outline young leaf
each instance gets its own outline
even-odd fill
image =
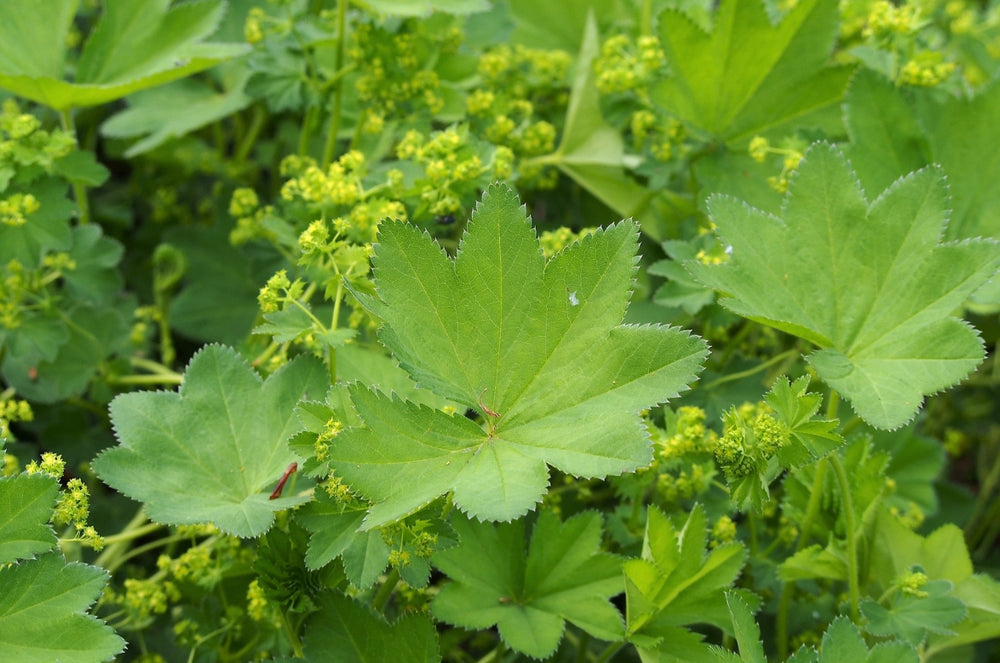
[[[727,629],[731,620],[724,593],[738,576],[746,558],[745,548],[738,543],[720,545],[706,554],[707,534],[704,509],[698,504],[691,512],[683,526],[678,528],[655,507],[649,508],[642,557],[625,562],[627,605],[627,634],[632,641],[640,641],[665,627],[701,623],[713,624]]]
[[[423,615],[408,615],[389,625],[380,617],[350,598],[338,593],[328,592],[316,600],[320,610],[311,616],[306,624],[303,650],[305,661],[315,663],[334,661],[338,663],[383,663],[389,661],[412,663],[436,663],[441,660],[437,634],[431,621]]]
[[[712,650],[719,661],[742,661],[746,663],[766,663],[766,657],[760,637],[760,629],[754,618],[753,613],[747,603],[735,592],[730,591],[725,594],[727,606],[728,606],[739,651],[739,657],[728,651],[717,649]]]
[[[552,511],[542,511],[534,526],[527,555],[524,550],[524,519],[495,526],[459,518],[453,523],[461,541],[458,546],[435,554],[432,563],[451,578],[431,604],[432,613],[439,619],[466,628],[488,628],[497,624],[502,639],[513,649],[536,658],[543,658],[554,652],[561,638],[567,620],[599,639],[614,640],[622,637],[621,615],[608,599],[622,591],[620,558],[600,551],[602,520],[598,513],[581,513],[561,524]]]
[[[100,104],[207,69],[225,60],[248,52],[248,45],[208,43],[202,41],[216,29],[225,9],[224,3],[217,0],[203,0],[170,6],[169,0],[106,0],[100,19],[85,44],[76,68],[73,83],[62,79],[65,68],[65,43],[77,4],[76,0],[46,1],[54,16],[41,8],[25,13],[13,3],[0,3],[0,63],[0,87],[57,110]],[[26,54],[33,54],[40,45],[45,55],[43,67],[36,66]]]
[[[308,500],[290,495],[269,500],[270,492],[294,457],[285,442],[299,427],[293,408],[302,397],[322,395],[328,384],[325,369],[310,357],[299,357],[264,381],[232,349],[212,345],[197,353],[189,365],[179,392],[146,392],[122,394],[111,402],[111,418],[121,444],[100,454],[92,465],[100,478],[119,492],[145,503],[150,519],[167,524],[190,524],[212,522],[225,531],[241,537],[257,537],[271,526],[275,512]]]
[[[49,663],[53,661],[72,661],[80,663],[108,661],[124,649],[125,643],[110,627],[85,612],[100,594],[107,580],[107,572],[102,569],[78,563],[67,564],[57,551],[34,560],[26,561],[0,569],[0,646],[4,659],[21,663]]]
[[[368,589],[384,571],[388,563],[390,550],[384,539],[380,530],[358,531],[362,524],[365,511],[342,510],[340,506],[319,493],[316,499],[296,512],[296,521],[312,533],[305,558],[306,567],[311,570],[321,568],[338,557],[343,557],[344,570],[352,585],[360,589]]]
[[[951,314],[967,297],[995,272],[1000,254],[994,241],[984,239],[942,244],[939,240],[946,222],[947,194],[939,171],[930,167],[901,179],[869,204],[844,157],[832,146],[818,144],[809,149],[786,196],[781,218],[765,214],[728,197],[713,196],[708,205],[721,237],[732,249],[729,263],[713,267],[693,261],[687,267],[703,282],[728,295],[721,302],[736,313],[809,340],[823,348],[807,357],[822,380],[850,400],[857,414],[875,427],[889,429],[903,425],[918,411],[923,397],[957,383],[983,359],[982,343],[974,330]]]
[[[55,534],[48,525],[59,489],[57,480],[47,475],[41,474],[28,475],[23,473],[14,477],[0,478],[0,565],[31,557],[52,549],[57,541]]]
[[[845,67],[827,67],[826,63],[837,36],[838,13],[836,0],[806,0],[799,2],[775,26],[771,23],[764,4],[758,0],[722,0],[714,18],[714,29],[708,33],[683,13],[670,9],[659,16],[660,40],[673,74],[653,90],[653,101],[689,125],[725,141],[737,141],[790,124],[801,126],[818,120],[822,111],[835,110],[852,71]]]
[[[599,477],[630,471],[651,461],[651,441],[635,413],[674,396],[693,380],[707,351],[703,341],[678,328],[622,325],[635,264],[637,227],[626,221],[588,236],[545,262],[526,214],[512,191],[500,185],[491,187],[473,214],[454,262],[422,232],[400,221],[381,223],[373,264],[379,299],[363,297],[367,305],[385,322],[380,336],[419,385],[481,413],[486,429],[470,420],[423,407],[354,385],[349,392],[366,427],[342,431],[330,448],[330,465],[345,482],[375,503],[364,526],[371,527],[402,517],[440,495],[453,490],[455,505],[479,519],[508,520],[525,514],[543,495],[547,481],[547,463],[576,476]]]
[[[869,651],[864,639],[854,624],[844,617],[837,617],[827,630],[822,639],[818,663],[917,663],[919,659],[916,650],[907,644],[899,641],[878,644]]]
[[[924,640],[929,632],[945,635],[955,635],[955,632],[947,628],[964,618],[966,614],[965,603],[949,594],[953,584],[946,580],[929,581],[919,589],[927,595],[921,596],[901,595],[887,608],[870,599],[861,602],[860,607],[861,612],[869,621],[865,627],[868,632],[877,636],[888,636],[897,635],[914,646],[919,646]]]

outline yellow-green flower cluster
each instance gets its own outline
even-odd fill
[[[596,228],[591,227],[583,228],[576,232],[564,226],[557,229],[549,231],[543,231],[539,238],[539,243],[546,258],[550,258],[567,246],[595,232]]]
[[[767,181],[771,188],[778,192],[783,194],[787,191],[790,177],[795,171],[804,156],[800,145],[794,140],[788,141],[788,144],[782,147],[775,147],[770,145],[768,140],[760,136],[756,136],[751,139],[748,148],[750,156],[759,163],[763,163],[771,155],[780,155],[782,159],[782,169],[778,175],[768,177]]]
[[[12,227],[17,227],[22,226],[28,222],[27,217],[40,209],[40,204],[33,194],[27,194],[15,193],[4,199],[0,199],[0,223]]]
[[[704,410],[698,407],[690,406],[682,406],[677,411],[671,434],[661,437],[656,447],[656,456],[663,461],[679,460],[696,453],[712,453],[719,435],[705,426],[706,414]]]
[[[89,490],[85,483],[79,478],[73,478],[60,490],[52,516],[50,521],[57,527],[72,525],[76,531],[75,540],[96,550],[101,550],[104,546],[104,539],[98,533],[94,527],[86,524],[89,516]],[[35,470],[54,476],[61,477],[64,463],[61,458],[54,454],[43,454],[42,462]],[[32,472],[32,466],[28,465],[27,471]]]
[[[723,435],[717,441],[714,452],[716,460],[729,479],[737,479],[764,470],[770,458],[790,441],[790,432],[785,424],[775,418],[771,409],[766,403],[760,402],[755,405],[746,403],[725,413],[723,417],[724,425]]]
[[[423,21],[404,22],[395,33],[383,27],[367,23],[355,24],[352,44],[346,53],[359,73],[354,86],[365,113],[362,123],[371,131],[381,123],[372,119],[388,116],[406,116],[416,112],[437,113],[444,107],[444,100],[440,92],[440,82],[437,74],[431,67],[435,53],[454,51],[461,42],[462,33],[453,26],[445,30],[428,30]]]
[[[343,431],[343,425],[341,421],[331,418],[325,423],[324,428],[317,436],[314,446],[314,455],[319,462],[325,462],[328,457],[330,447],[333,440]]]
[[[907,85],[921,87],[934,87],[948,79],[956,70],[956,63],[943,61],[943,55],[936,51],[923,51],[912,58],[901,67],[898,77],[898,82],[902,85]]]
[[[172,582],[155,579],[141,579],[131,578],[124,581],[124,594],[120,599],[122,606],[133,619],[140,622],[148,620],[151,616],[165,613],[171,604],[181,600],[181,594]]]
[[[917,598],[925,598],[929,596],[928,592],[922,589],[929,581],[929,576],[917,567],[912,567],[914,569],[904,574],[897,580],[896,584],[903,594]]]
[[[737,528],[735,523],[729,515],[723,515],[713,524],[710,535],[709,547],[714,548],[723,544],[733,542],[736,538],[737,532]]]
[[[711,479],[716,474],[710,463],[691,463],[688,468],[675,472],[664,472],[658,475],[656,483],[656,489],[659,496],[668,504],[673,504],[679,501],[692,499],[708,490],[711,485]]]
[[[7,99],[0,108],[0,191],[4,191],[20,166],[38,165],[47,170],[51,169],[53,162],[72,151],[76,145],[75,139],[68,132],[61,130],[47,131],[41,128],[41,122],[31,114],[22,113],[15,99]]]
[[[272,206],[260,206],[256,192],[249,188],[239,188],[234,191],[230,202],[229,213],[237,219],[236,227],[230,232],[230,242],[237,247],[254,239],[270,239],[274,238],[274,233],[266,228],[264,224],[265,220],[275,212]]]
[[[305,287],[304,283],[298,279],[293,282],[289,280],[286,270],[281,270],[272,276],[258,294],[258,302],[263,313],[269,313],[278,311],[283,303],[301,296]]]
[[[426,177],[422,184],[420,195],[422,202],[433,216],[461,213],[465,206],[463,199],[475,194],[484,176],[489,177],[491,173],[491,166],[485,164],[474,148],[467,127],[451,127],[446,130],[435,132],[429,136],[414,130],[408,131],[396,148],[398,158],[414,161],[423,165]]]
[[[46,452],[41,455],[41,462],[32,461],[26,466],[25,471],[29,474],[41,473],[60,480],[63,476],[65,468],[65,462],[59,454]]]
[[[637,92],[643,99],[648,95],[643,88],[656,78],[663,75],[666,64],[665,55],[657,37],[648,35],[642,36],[633,42],[632,38],[624,34],[619,34],[611,37],[602,44],[600,55],[595,61],[596,85],[599,91],[605,94],[612,93]]]
[[[917,31],[920,27],[920,12],[915,3],[907,3],[897,6],[887,0],[877,0],[871,4],[867,18],[866,24],[862,31],[863,36],[878,39],[888,38],[897,35],[905,35]]]
[[[360,152],[350,151],[324,170],[314,163],[306,165],[299,175],[287,181],[282,188],[281,195],[283,199],[290,202],[298,200],[306,203],[311,209],[324,210],[339,206],[352,206],[364,195],[361,179],[364,174],[364,157]]]
[[[261,587],[256,577],[249,585],[247,591],[247,615],[254,621],[264,621],[270,619],[269,610],[269,605],[264,591]]]

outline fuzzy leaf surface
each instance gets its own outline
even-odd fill
[[[418,384],[461,405],[479,410],[483,425],[355,385],[349,389],[357,411],[368,426],[344,430],[330,448],[330,465],[345,482],[375,503],[364,525],[370,528],[397,519],[451,490],[456,506],[478,519],[509,520],[527,513],[546,491],[549,465],[581,477],[602,477],[639,468],[651,460],[651,444],[637,414],[640,410],[673,397],[693,380],[707,351],[704,341],[680,329],[657,325],[622,325],[635,266],[638,230],[634,222],[623,222],[589,235],[546,262],[528,218],[513,192],[500,185],[491,187],[474,212],[454,261],[423,232],[403,222],[383,222],[375,249],[374,274],[379,298],[365,298],[366,305],[384,321],[380,337]]]
[[[723,0],[715,14],[712,32],[707,32],[684,13],[668,10],[661,15],[659,22],[661,43],[673,74],[653,89],[653,101],[689,125],[728,142],[748,139],[756,133],[766,133],[779,127],[812,123],[823,110],[836,110],[851,73],[850,68],[825,66],[837,37],[837,0],[805,0],[796,4],[777,25],[772,24],[763,3],[758,0]]]
[[[111,628],[86,612],[100,594],[107,581],[107,572],[100,568],[78,563],[67,564],[60,553],[54,552],[37,559],[22,562],[0,570],[0,650],[6,660],[22,663],[49,663],[53,661],[72,661],[76,663],[96,663],[109,660],[124,649],[125,643]]]
[[[30,475],[23,473],[16,476],[0,479],[0,564],[5,564],[36,555],[49,550],[56,545],[56,535],[48,525],[60,486],[54,478],[41,474]]]
[[[301,427],[294,413],[296,403],[306,396],[319,397],[329,384],[322,365],[308,357],[299,357],[263,381],[234,350],[221,346],[207,346],[192,359],[179,392],[139,392],[120,395],[112,401],[109,412],[121,444],[100,454],[92,465],[100,478],[119,492],[145,503],[150,519],[167,524],[190,524],[211,522],[228,533],[244,537],[257,537],[271,526],[275,512],[299,504],[308,499],[287,496],[272,500],[268,496],[294,456],[285,441]]]
[[[822,638],[818,663],[915,663],[919,660],[916,650],[907,644],[899,641],[886,642],[877,644],[870,650],[857,627],[844,617],[837,617]]]
[[[940,241],[947,219],[947,191],[939,171],[929,167],[902,178],[869,204],[847,162],[835,148],[820,144],[809,149],[786,196],[780,218],[766,214],[728,197],[712,197],[708,206],[722,240],[732,247],[731,260],[717,267],[688,262],[689,269],[706,284],[728,295],[721,302],[735,313],[807,339],[822,348],[808,357],[821,379],[848,399],[861,417],[876,428],[891,429],[905,424],[920,408],[923,397],[956,384],[981,362],[984,348],[975,330],[951,314],[972,292],[995,273],[1000,253],[994,240]]]
[[[459,518],[453,523],[461,542],[457,547],[436,553],[432,563],[452,579],[432,602],[432,611],[438,619],[466,628],[481,629],[497,625],[502,638],[511,648],[535,658],[544,658],[556,650],[567,620],[593,636],[606,640],[620,639],[622,634],[621,615],[608,599],[622,591],[621,559],[600,551],[602,520],[598,513],[581,513],[562,524],[551,511],[542,511],[536,523],[525,555],[524,519],[495,526]]]

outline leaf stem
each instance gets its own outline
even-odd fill
[[[848,559],[848,581],[851,617],[857,622],[860,597],[858,572],[856,525],[849,480],[845,469],[838,453],[833,451],[827,458],[834,471],[840,487],[845,520],[847,553]]]
[[[143,507],[140,507],[132,518],[118,534],[105,538],[106,544],[110,542],[95,560],[95,565],[108,569],[117,559],[123,555],[129,541],[143,534],[131,535],[136,531],[142,529],[148,520]]]
[[[71,184],[74,192],[74,197],[80,212],[79,221],[80,225],[85,225],[89,223],[90,219],[89,205],[88,201],[86,188],[83,183],[75,180],[71,180]],[[63,129],[72,135],[77,146],[77,149],[81,149],[72,113],[72,109],[66,109],[60,112],[60,116]]]
[[[393,568],[389,575],[379,589],[372,601],[372,607],[382,613],[400,579],[398,569]]]
[[[295,658],[304,658],[301,641],[288,619],[285,611],[278,611],[282,625],[292,647]]]
[[[732,373],[728,373],[724,376],[705,384],[702,389],[712,389],[722,384],[733,381],[745,378],[765,370],[771,366],[784,360],[793,355],[799,355],[798,349],[793,348],[773,357],[767,361],[754,367],[738,372]]]
[[[808,541],[813,522],[819,511],[828,464],[825,459],[818,462],[815,470],[812,488],[806,512],[800,527],[799,537],[795,548],[796,552],[802,550]],[[779,603],[776,615],[776,641],[779,660],[786,660],[788,653],[788,618],[794,587],[794,581],[786,581],[782,587]]]
[[[620,650],[625,644],[624,642],[616,642],[608,645],[598,656],[595,660],[595,663],[605,663],[610,660],[612,656]]]
[[[340,128],[342,109],[343,87],[343,79],[338,79],[334,90],[333,103],[322,160],[322,168],[326,168],[331,162],[335,152],[337,136]],[[337,25],[338,35],[335,53],[334,70],[339,72],[343,66],[346,35],[346,16],[347,0],[339,0],[337,4]]]

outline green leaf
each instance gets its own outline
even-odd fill
[[[733,584],[744,564],[746,552],[741,543],[723,544],[706,553],[707,535],[704,508],[697,504],[681,527],[677,527],[654,506],[649,509],[641,559],[628,560],[625,564],[627,603],[627,632],[629,639],[639,642],[642,636],[654,634],[663,627],[702,623],[728,628],[731,622],[724,591]]]
[[[595,24],[604,24],[619,17],[620,7],[611,0],[591,0],[587,2],[560,3],[534,2],[530,0],[510,0],[509,5],[509,12],[515,23],[515,28],[511,38],[514,42],[532,46],[544,44],[545,48],[558,49],[574,54],[581,50],[581,40],[587,39],[584,35],[591,17],[596,18]]]
[[[296,512],[296,520],[312,533],[305,559],[307,569],[319,569],[342,555],[345,573],[352,585],[360,589],[365,589],[373,585],[388,565],[390,549],[384,540],[380,530],[358,531],[365,515],[365,510],[348,510],[331,500],[322,492],[318,490],[316,499]]]
[[[945,451],[942,444],[933,438],[923,437],[917,434],[914,425],[901,430],[889,433],[878,431],[873,433],[872,438],[875,448],[890,453],[890,461],[885,473],[894,483],[894,490],[885,498],[888,504],[906,511],[916,505],[924,515],[931,516],[938,511],[938,501],[935,485],[936,480],[943,470],[945,462]]]
[[[0,265],[15,259],[28,268],[37,268],[46,252],[67,250],[72,243],[70,220],[75,208],[73,204],[67,197],[68,187],[66,183],[55,178],[47,178],[26,188],[24,192],[35,196],[39,204],[38,211],[27,216],[27,222],[20,226],[13,227],[0,223]]]
[[[887,608],[868,598],[860,603],[861,612],[869,621],[865,627],[868,632],[877,636],[899,636],[914,646],[919,646],[924,640],[929,632],[945,635],[952,635],[956,633],[947,627],[963,619],[966,614],[966,606],[961,600],[949,595],[953,584],[946,580],[929,581],[921,587],[921,591],[926,592],[928,596],[901,595]]]
[[[729,142],[745,140],[758,133],[788,133],[790,127],[811,125],[821,121],[836,132],[839,123],[833,115],[850,76],[851,68],[826,66],[837,36],[838,8],[836,0],[804,0],[796,4],[776,26],[771,23],[764,4],[758,0],[722,0],[714,18],[714,28],[708,33],[686,15],[674,10],[665,11],[659,18],[660,40],[673,74],[653,89],[652,97],[654,102],[689,125],[713,137]]]
[[[940,164],[947,176],[953,202],[952,219],[947,229],[947,239],[981,236],[1000,237],[1000,187],[995,186],[1000,173],[1000,152],[989,147],[1000,143],[1000,127],[996,121],[1000,108],[1000,82],[994,81],[970,99],[950,98],[943,104],[932,108],[925,120],[933,161]]]
[[[122,287],[122,277],[116,268],[123,255],[123,246],[116,240],[104,237],[101,227],[96,225],[74,227],[72,235],[73,245],[68,254],[75,264],[73,268],[65,272],[63,276],[67,289],[76,299],[90,303],[103,303],[120,294]]]
[[[330,591],[318,599],[319,611],[312,615],[306,623],[303,651],[305,660],[312,663],[326,663],[333,660],[339,663],[383,663],[389,661],[412,663],[436,663],[441,660],[437,634],[431,621],[423,615],[412,615],[404,617],[390,625],[380,617],[350,598]]]
[[[889,642],[876,645],[869,651],[864,639],[856,626],[845,617],[839,617],[832,622],[823,637],[818,663],[917,663],[919,659],[915,649],[904,642]]]
[[[766,663],[766,658],[760,636],[760,631],[749,605],[742,599],[738,593],[729,591],[725,595],[733,625],[734,633],[739,649],[739,657],[733,656],[730,652],[721,650],[714,650],[717,655],[717,659],[721,661],[742,661],[746,663]]]
[[[624,217],[636,217],[645,233],[656,239],[662,239],[664,232],[658,219],[650,208],[654,193],[641,186],[625,173],[626,156],[621,135],[603,119],[593,63],[599,52],[599,40],[595,21],[591,15],[587,21],[578,59],[560,143],[554,154],[543,157],[547,163],[552,163],[608,207]],[[560,6],[557,13],[564,14],[566,9]]]
[[[227,232],[221,228],[204,228],[180,227],[172,230],[167,236],[167,241],[183,253],[186,266],[181,289],[171,301],[170,312],[171,327],[188,337],[200,340],[237,344],[243,342],[250,331],[259,312],[256,298],[261,284],[253,276],[252,265],[247,256],[229,243]]]
[[[814,418],[822,402],[822,394],[807,392],[810,380],[807,375],[796,379],[794,383],[783,377],[777,379],[771,390],[765,397],[765,402],[773,408],[779,420],[788,427],[790,438],[789,443],[777,451],[777,455],[783,468],[788,469],[800,466],[814,461],[825,456],[843,444],[844,440],[838,433],[834,432],[838,425],[838,420],[818,420]]]
[[[860,67],[852,79],[844,99],[844,121],[850,141],[844,150],[855,169],[862,185],[868,193],[883,191],[902,175],[916,170],[928,164],[929,146],[913,109],[901,90],[874,70]]]
[[[923,397],[957,383],[983,360],[982,343],[974,330],[951,314],[972,292],[995,272],[999,257],[996,243],[985,239],[945,244],[938,241],[946,223],[947,195],[940,173],[931,167],[901,179],[869,204],[845,159],[834,147],[821,144],[810,147],[786,196],[780,219],[726,197],[713,197],[708,204],[722,240],[732,247],[730,262],[714,267],[690,261],[687,267],[706,284],[728,295],[721,303],[738,314],[807,339],[823,348],[807,357],[822,380],[850,400],[856,412],[874,427],[889,429],[904,425],[919,410]]]
[[[62,74],[67,44],[66,35],[72,25],[79,0],[39,0],[32,5],[32,11],[28,12],[12,3],[0,3],[0,72],[19,72],[32,77],[58,77]]]
[[[975,574],[962,531],[953,524],[941,526],[925,538],[907,528],[884,507],[880,512],[870,542],[868,573],[869,581],[885,585],[917,566],[921,567],[931,580],[948,580],[953,586],[950,596],[964,603],[969,611],[966,618],[950,626],[954,635],[930,633],[927,640],[927,651],[937,653],[967,644],[1000,637],[1000,583],[985,575]]]
[[[590,235],[545,262],[530,224],[513,191],[493,185],[476,208],[454,261],[420,230],[401,222],[382,222],[375,251],[374,273],[379,299],[361,297],[384,322],[380,337],[418,384],[461,405],[479,410],[484,424],[426,408],[354,385],[350,395],[367,428],[349,428],[338,436],[330,451],[331,466],[345,482],[376,503],[365,522],[368,528],[397,519],[451,490],[457,507],[479,519],[508,520],[525,514],[544,495],[548,464],[576,476],[601,477],[633,470],[651,460],[651,445],[637,411],[673,397],[693,379],[706,352],[704,341],[678,329],[658,325],[640,326],[622,325],[635,265],[637,227],[626,221]]]
[[[102,123],[100,130],[103,136],[118,138],[141,138],[125,151],[124,156],[131,158],[149,151],[176,137],[183,136],[233,114],[249,106],[253,99],[243,91],[250,73],[245,66],[229,69],[221,77],[222,89],[200,80],[182,79],[154,88],[138,92],[128,98],[128,108],[117,113]],[[180,106],[185,110],[182,114],[176,111]],[[220,69],[230,67],[224,64]]]
[[[78,182],[90,187],[96,187],[102,185],[110,177],[110,172],[107,168],[97,161],[95,154],[88,150],[75,150],[53,162],[53,172],[64,177],[71,182]]]
[[[230,348],[210,346],[198,352],[189,365],[179,392],[144,392],[119,395],[110,405],[111,418],[121,444],[100,454],[92,465],[100,478],[119,492],[145,503],[150,519],[167,524],[213,523],[226,532],[243,537],[256,537],[270,529],[275,512],[305,502],[307,497],[286,496],[271,500],[268,495],[294,457],[284,441],[300,427],[293,413],[297,400],[323,393],[327,385],[324,367],[309,357],[298,357],[264,381]]]
[[[76,663],[96,663],[109,660],[124,650],[125,642],[107,625],[85,612],[98,597],[107,581],[107,572],[95,567],[77,563],[67,564],[59,553],[53,552],[35,560],[26,561],[0,569],[0,647],[5,659],[22,663],[50,663],[54,661],[72,661]]]
[[[459,518],[453,523],[460,540],[459,546],[437,553],[433,558],[433,564],[451,578],[431,604],[432,613],[439,619],[465,628],[482,629],[497,625],[502,638],[512,649],[541,659],[554,652],[560,641],[567,620],[599,639],[614,641],[622,637],[621,615],[608,599],[622,591],[620,558],[599,551],[602,533],[601,515],[591,512],[579,514],[562,523],[552,511],[542,511],[534,526],[527,554],[524,549],[524,520],[494,526]]]
[[[170,6],[170,0],[106,0],[97,24],[85,44],[75,71],[74,83],[62,79],[67,67],[64,47],[77,5],[75,0],[51,1],[27,14],[11,3],[0,4],[0,72],[0,87],[60,111],[104,103],[144,89],[182,78],[249,51],[247,44],[218,44],[201,41],[214,32],[225,10],[225,4],[217,0],[200,0]],[[33,55],[41,52],[40,64],[35,64],[26,54]]]
[[[56,545],[57,539],[48,522],[52,514],[59,488],[58,480],[43,474],[22,474],[0,479],[0,565],[31,557],[49,550]]]
[[[65,338],[53,359],[42,359],[34,353],[8,356],[3,365],[3,378],[24,397],[34,401],[51,403],[82,394],[98,373],[103,361],[123,347],[128,338],[134,305],[130,300],[124,300],[113,306],[77,306],[67,311],[58,313],[60,321],[68,335],[52,330],[53,338]]]

